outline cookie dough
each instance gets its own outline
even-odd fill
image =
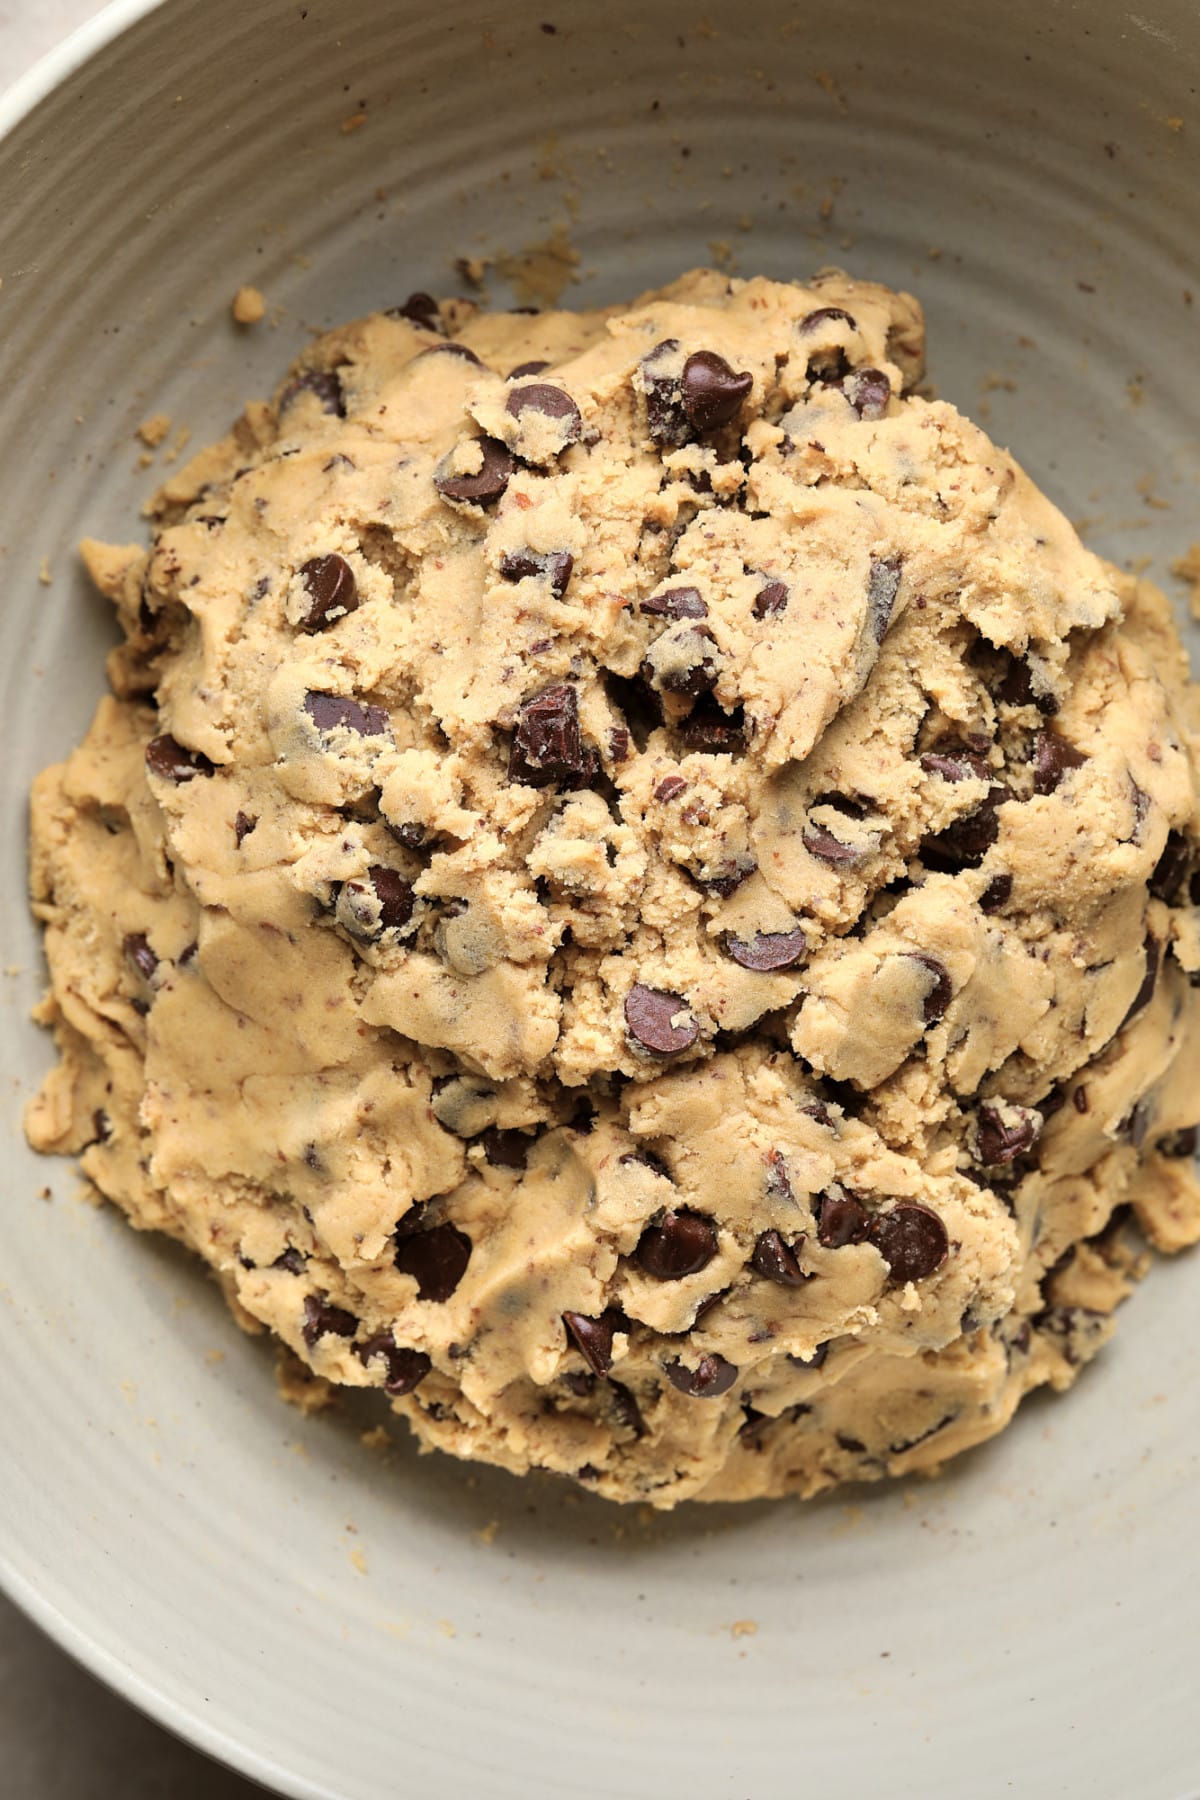
[[[929,1468],[1002,1429],[1031,1388],[1069,1386],[1148,1258],[1200,1237],[1197,1177],[1200,810],[1186,658],[1161,595],[1098,561],[1009,456],[947,404],[920,396],[924,324],[915,300],[828,270],[798,285],[697,271],[627,307],[586,314],[493,313],[424,295],[315,340],[281,388],[160,490],[151,549],[86,543],[84,557],[125,633],[87,740],[33,791],[33,899],[45,932],[59,1063],[27,1117],[37,1147],[68,1153],[137,1226],[170,1232],[208,1259],[242,1321],[267,1328],[329,1384],[383,1388],[425,1444],[516,1470],[553,1469],[614,1500],[744,1499]]]

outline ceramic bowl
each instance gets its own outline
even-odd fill
[[[755,1800],[795,1784],[833,1795],[1177,1800],[1200,1793],[1197,1318],[1200,1262],[1159,1266],[1124,1310],[1117,1339],[1068,1399],[1027,1404],[1014,1428],[942,1479],[815,1504],[624,1513],[544,1480],[521,1481],[359,1441],[375,1412],[304,1417],[277,1398],[269,1347],[241,1337],[198,1267],[79,1199],[76,1175],[23,1147],[20,1110],[52,1054],[28,1016],[44,977],[26,909],[23,791],[34,772],[77,740],[100,690],[109,623],[72,549],[82,533],[128,539],[156,472],[139,467],[138,421],[165,410],[201,443],[273,382],[309,332],[423,289],[456,290],[455,257],[541,254],[573,303],[620,298],[702,261],[791,278],[832,262],[918,291],[928,306],[933,381],[1017,453],[1099,550],[1162,577],[1198,531],[1200,31],[1193,0],[891,4],[886,0],[696,7],[687,0],[443,0],[436,8],[406,0],[125,0],[0,104],[0,551],[4,756],[4,1190],[0,1253],[0,1533],[9,1590],[61,1643],[158,1719],[289,1796]],[[239,333],[228,302],[249,281],[269,297],[269,321]]]

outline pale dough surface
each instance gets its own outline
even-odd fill
[[[1146,1262],[1143,1239],[1171,1251],[1200,1236],[1188,1131],[1198,1120],[1197,763],[1185,656],[1161,595],[1101,564],[1011,459],[949,405],[918,396],[924,329],[917,302],[831,271],[794,286],[701,272],[607,314],[498,314],[422,298],[319,338],[282,388],[159,493],[152,548],[84,545],[126,635],[88,739],[33,792],[33,898],[44,925],[61,1062],[28,1114],[35,1145],[80,1154],[88,1178],[139,1226],[172,1232],[210,1261],[243,1320],[266,1326],[330,1384],[384,1386],[424,1443],[519,1470],[554,1469],[615,1500],[743,1499],[930,1467],[1001,1429],[1031,1387],[1068,1387]]]

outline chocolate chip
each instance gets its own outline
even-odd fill
[[[771,972],[791,968],[803,959],[807,948],[805,932],[798,927],[788,932],[778,933],[757,933],[750,939],[728,938],[725,946],[727,954],[741,967],[756,972]]]
[[[411,294],[402,305],[386,309],[386,316],[392,318],[404,318],[424,329],[433,331],[440,329],[440,310],[438,301],[430,295],[420,290]]]
[[[236,845],[240,848],[246,836],[254,831],[258,822],[257,818],[239,810],[235,816],[234,829]]]
[[[174,737],[168,734],[162,734],[150,740],[145,749],[145,762],[151,774],[177,784],[188,781],[197,776],[211,776],[214,772],[213,764],[203,753],[191,751],[180,745]]]
[[[555,552],[541,553],[526,550],[504,553],[500,560],[500,574],[505,579],[513,582],[530,577],[548,577],[554,598],[561,599],[567,588],[574,566],[574,558],[570,552]]]
[[[1037,795],[1049,795],[1056,791],[1066,773],[1083,765],[1087,758],[1058,733],[1047,729],[1037,733],[1034,750],[1034,790]]]
[[[972,778],[989,779],[991,772],[986,760],[956,740],[945,740],[935,750],[921,754],[919,761],[923,772],[936,774],[950,782],[955,783]]]
[[[910,959],[919,963],[933,976],[933,982],[922,1003],[922,1015],[925,1025],[937,1024],[943,1017],[953,997],[953,987],[947,970],[939,960],[925,953],[907,953]]]
[[[562,1316],[564,1326],[596,1376],[606,1378],[611,1370],[614,1330],[619,1315],[610,1310],[599,1317],[590,1317],[574,1312],[564,1312]]]
[[[531,1135],[519,1129],[490,1126],[480,1134],[480,1140],[488,1163],[494,1166],[522,1171],[526,1166],[529,1153],[534,1141]]]
[[[991,786],[977,807],[956,819],[942,831],[923,840],[921,846],[921,857],[929,868],[953,873],[965,868],[977,868],[999,836],[1000,825],[997,808],[1012,797],[1008,787],[998,783]]]
[[[806,367],[806,377],[809,383],[836,386],[841,384],[851,372],[851,363],[843,347],[836,346],[814,352],[809,356]]]
[[[757,868],[757,863],[752,859],[726,861],[722,864],[717,873],[702,876],[696,875],[690,869],[686,871],[704,891],[728,899]]]
[[[726,1394],[738,1378],[738,1368],[716,1353],[702,1355],[693,1370],[677,1359],[663,1365],[669,1380],[676,1389],[689,1397],[714,1398]]]
[[[112,1124],[108,1114],[101,1108],[96,1108],[93,1114],[93,1127],[96,1143],[105,1144],[112,1138]]]
[[[343,884],[337,903],[337,919],[355,937],[371,939],[388,930],[399,930],[411,921],[415,903],[412,884],[396,871],[382,865],[372,865],[364,876],[350,879]]]
[[[834,1437],[838,1446],[848,1453],[854,1455],[865,1455],[866,1447],[863,1441],[847,1433],[837,1432]]]
[[[544,360],[534,359],[518,365],[509,371],[508,380],[528,379],[541,373],[550,366],[550,363]]]
[[[143,980],[148,983],[152,981],[160,961],[143,933],[133,933],[126,936],[123,942],[123,953],[127,962],[135,973]]]
[[[805,1369],[814,1370],[821,1368],[827,1360],[831,1346],[831,1340],[816,1345],[810,1357],[801,1357],[789,1353],[787,1357],[788,1362]]]
[[[788,586],[782,581],[775,580],[769,582],[760,589],[753,603],[752,611],[755,618],[760,620],[780,614],[786,610],[790,596]]]
[[[684,627],[669,636],[672,650],[675,654],[665,667],[658,668],[648,659],[641,665],[642,677],[659,690],[696,698],[712,689],[717,681],[717,666],[712,653],[715,641],[707,626]],[[664,633],[657,641],[661,645],[668,637]]]
[[[867,589],[867,624],[876,643],[881,644],[889,628],[900,584],[902,559],[898,556],[871,560]]]
[[[673,620],[704,618],[708,616],[708,606],[697,588],[690,586],[681,586],[646,598],[639,603],[640,612]]]
[[[342,728],[363,737],[388,735],[390,731],[390,719],[386,709],[373,705],[362,705],[349,697],[321,692],[308,692],[304,702],[304,709],[318,731],[325,734]]]
[[[807,1278],[801,1270],[796,1253],[800,1240],[791,1247],[776,1229],[771,1229],[758,1234],[751,1260],[755,1272],[780,1285],[795,1288],[803,1285]]]
[[[981,910],[988,915],[992,915],[1002,910],[1011,897],[1013,886],[1013,876],[1008,873],[998,873],[991,878],[982,893],[979,902]]]
[[[359,604],[355,576],[348,562],[340,554],[332,553],[308,561],[301,567],[300,574],[309,598],[308,610],[300,623],[300,629],[311,633],[323,628],[355,610]]]
[[[1122,1022],[1121,1029],[1125,1026],[1148,1005],[1156,989],[1160,967],[1161,947],[1158,941],[1148,933],[1144,942],[1145,972],[1141,983]]]
[[[1166,1135],[1157,1142],[1155,1149],[1162,1156],[1173,1159],[1184,1159],[1192,1157],[1196,1154],[1200,1132],[1195,1125]]]
[[[684,1000],[678,995],[636,983],[627,994],[624,1003],[624,1016],[629,1035],[640,1049],[652,1055],[666,1057],[685,1051],[695,1043],[699,1035],[699,1027]]]
[[[605,1389],[605,1394],[616,1422],[625,1429],[631,1431],[640,1439],[645,1433],[645,1426],[642,1414],[636,1398],[629,1388],[610,1377]]]
[[[875,1216],[870,1229],[870,1240],[888,1265],[892,1281],[900,1283],[920,1280],[935,1272],[947,1256],[949,1245],[948,1235],[942,1220],[928,1208],[917,1203],[900,1202],[888,1211]]]
[[[1191,849],[1188,839],[1180,832],[1173,830],[1168,833],[1165,845],[1149,882],[1150,893],[1169,904],[1175,901],[1188,871],[1191,859]]]
[[[345,398],[340,378],[335,371],[308,370],[289,381],[281,393],[279,404],[280,413],[285,412],[302,393],[309,392],[317,398],[325,412],[341,417],[346,417]]]
[[[515,466],[514,458],[506,446],[495,438],[484,436],[474,440],[479,445],[482,459],[480,467],[475,473],[452,473],[447,466],[448,459],[440,467],[446,472],[435,475],[435,486],[439,494],[448,501],[485,505],[497,500],[504,494]]]
[[[559,422],[559,452],[578,441],[582,431],[582,421],[579,409],[572,397],[562,389],[551,384],[537,382],[522,385],[508,392],[505,403],[505,411],[512,417],[519,420],[524,412],[533,412]]]
[[[511,782],[538,787],[573,778],[583,773],[587,765],[580,730],[577,690],[569,684],[559,684],[543,690],[522,704],[510,754],[508,777]]]
[[[429,1373],[432,1367],[431,1359],[426,1353],[410,1347],[398,1346],[391,1332],[385,1331],[374,1335],[355,1347],[356,1353],[366,1367],[374,1357],[382,1357],[388,1367],[384,1388],[388,1396],[401,1397],[414,1391]]]
[[[853,373],[847,384],[847,398],[855,411],[864,421],[873,422],[885,418],[891,394],[891,386],[888,377],[880,370],[873,368],[860,368]]]
[[[352,1313],[329,1302],[327,1297],[319,1297],[309,1294],[304,1301],[304,1319],[302,1334],[305,1344],[311,1349],[320,1337],[327,1334],[343,1337],[354,1337],[358,1321]]]
[[[425,826],[417,822],[405,821],[395,825],[385,820],[391,833],[403,847],[413,851],[421,850],[426,844],[429,836]]]
[[[1073,1090],[1071,1098],[1075,1109],[1079,1114],[1087,1114],[1090,1108],[1090,1103],[1086,1086],[1081,1084]]]
[[[696,432],[707,433],[729,423],[736,417],[753,386],[753,376],[748,372],[738,372],[719,354],[705,349],[690,354],[684,363],[681,388],[683,410]]]
[[[1036,1113],[1023,1107],[1011,1106],[1006,1109],[1008,1118],[998,1107],[984,1103],[979,1109],[976,1127],[976,1151],[981,1165],[992,1166],[1011,1164],[1033,1148],[1041,1132],[1041,1123]]]
[[[305,1272],[307,1264],[307,1259],[296,1246],[288,1245],[273,1261],[270,1266],[274,1269],[280,1269],[297,1276]]]
[[[840,307],[821,307],[807,314],[799,323],[798,330],[806,335],[821,325],[838,321],[846,323],[852,330],[857,331],[857,323],[853,316]]]
[[[434,357],[447,357],[461,360],[481,369],[486,366],[476,352],[463,343],[453,340],[429,346],[419,353],[419,360]]]
[[[802,833],[802,843],[814,857],[831,865],[861,863],[864,859],[863,848],[842,843],[826,828],[812,823]]]
[[[467,1268],[472,1250],[472,1240],[451,1223],[444,1223],[426,1228],[419,1228],[399,1236],[394,1256],[395,1268],[417,1280],[419,1299],[440,1302],[448,1300],[457,1288]],[[397,1232],[405,1231],[403,1220]]]
[[[702,695],[692,711],[679,728],[685,749],[689,751],[710,754],[737,754],[746,747],[746,730],[743,709],[739,707],[731,713],[723,710],[712,695]]]
[[[680,347],[677,339],[669,338],[656,345],[641,362],[640,369],[644,389],[648,432],[652,440],[662,445],[676,445],[685,441],[689,434],[689,422],[683,406],[681,388],[678,378],[663,371],[661,364],[674,358]]]
[[[855,1197],[840,1187],[832,1187],[819,1197],[816,1208],[818,1241],[824,1248],[838,1248],[861,1242],[867,1235],[870,1220],[867,1211]]]
[[[704,1215],[688,1209],[666,1212],[659,1224],[648,1226],[643,1232],[635,1252],[638,1262],[646,1273],[660,1280],[679,1280],[701,1271],[717,1253],[718,1239],[716,1228],[711,1219]]]

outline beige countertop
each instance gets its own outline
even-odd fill
[[[79,1668],[4,1600],[0,1598],[0,1793],[12,1800],[246,1800],[262,1790],[222,1770],[142,1717]],[[0,0],[0,91],[12,84],[34,61],[102,8],[95,0]]]

